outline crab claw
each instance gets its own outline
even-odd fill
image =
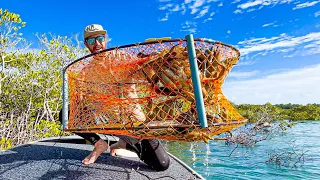
[[[209,143],[209,140],[213,140],[213,138],[208,134],[204,134],[203,132],[202,136],[202,140],[207,144]]]

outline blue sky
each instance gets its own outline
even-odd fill
[[[81,37],[84,26],[94,23],[102,24],[107,31],[111,40],[107,47],[111,47],[139,42],[151,37],[163,37],[182,38],[191,33],[196,37],[208,38],[230,44],[240,49],[242,55],[238,65],[234,67],[223,86],[223,90],[228,99],[238,104],[247,103],[262,104],[267,102],[274,103],[320,103],[320,0],[233,0],[229,1],[217,0],[123,0],[113,1],[109,0],[93,2],[87,1],[55,0],[54,3],[41,0],[18,0],[14,1],[5,1],[1,2],[0,8],[20,14],[23,20],[27,22],[27,26],[22,31],[24,36],[30,41],[36,41],[34,34],[50,32],[57,35],[70,36],[78,33]]]

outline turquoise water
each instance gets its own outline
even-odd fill
[[[203,143],[192,144],[188,143],[178,143],[168,144],[169,152],[178,157],[205,178],[208,179],[265,179],[320,179],[320,121],[314,122],[300,122],[290,129],[284,134],[274,136],[264,141],[259,142],[253,147],[248,148],[242,147],[237,147],[231,155],[230,154],[235,146],[233,145],[227,146],[224,141],[212,141],[207,145]],[[283,152],[296,152],[297,154],[291,154],[292,159],[285,162],[287,162],[284,166],[279,166],[274,163],[265,163],[268,161],[270,153],[279,153]],[[304,160],[299,161],[298,157],[302,152],[306,153],[303,156]],[[293,166],[297,160],[296,167]]]

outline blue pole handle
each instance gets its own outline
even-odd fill
[[[62,121],[63,129],[64,131],[67,127],[68,119],[68,80],[66,72],[65,71],[67,70],[63,70],[63,87],[62,96],[63,100],[62,111]]]
[[[202,128],[207,128],[208,126],[205,110],[204,102],[203,97],[198,68],[196,55],[193,36],[194,35],[190,34],[185,37],[187,41],[188,55],[190,66],[191,73],[192,77],[192,81],[196,100],[196,105],[198,116],[199,121]]]

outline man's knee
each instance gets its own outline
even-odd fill
[[[169,155],[165,149],[162,145],[160,141],[155,139],[151,139],[153,140],[142,140],[142,147],[143,151],[141,155],[142,155],[142,159],[150,168],[155,170],[158,171],[163,171],[168,169],[170,165],[170,159]]]
[[[161,162],[159,162],[159,165],[153,168],[157,171],[164,171],[168,169],[170,165],[170,159],[168,154],[164,155],[166,156],[165,158],[161,159]]]

